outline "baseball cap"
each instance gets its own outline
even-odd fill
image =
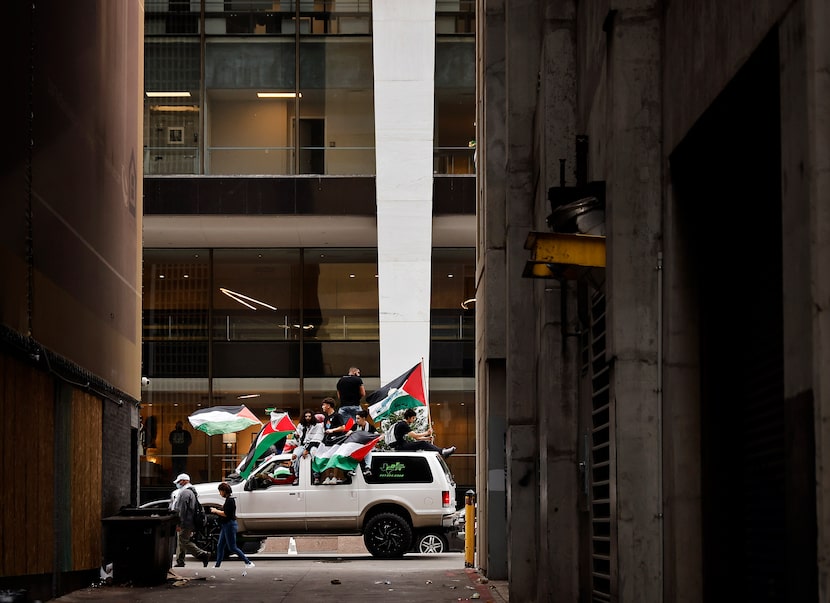
[[[176,478],[173,483],[176,484],[180,481],[184,480],[189,481],[191,481],[189,475],[185,473],[180,473]]]

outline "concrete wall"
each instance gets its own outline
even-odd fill
[[[479,165],[477,323],[477,389],[479,425],[479,567],[495,578],[501,577],[506,563],[512,597],[519,601],[587,599],[588,562],[578,488],[578,416],[590,411],[576,403],[577,364],[567,338],[574,293],[558,283],[531,282],[520,277],[520,265],[530,257],[522,245],[529,230],[546,230],[543,217],[551,211],[543,192],[558,183],[559,158],[568,160],[567,181],[572,185],[573,135],[589,135],[588,179],[606,181],[608,348],[615,427],[613,596],[620,601],[698,601],[703,600],[699,314],[691,248],[702,243],[673,191],[669,157],[772,30],[780,39],[784,342],[787,437],[798,443],[784,462],[807,471],[789,476],[788,488],[810,499],[810,468],[816,463],[818,539],[808,522],[787,512],[788,548],[817,541],[818,581],[810,560],[786,567],[788,596],[796,597],[817,587],[824,601],[828,550],[826,430],[820,427],[827,412],[828,338],[827,313],[830,251],[827,202],[830,120],[829,44],[819,30],[828,23],[828,3],[812,0],[739,3],[646,0],[613,4],[606,1],[509,2],[478,0]],[[504,445],[507,480],[503,500],[497,475]],[[815,425],[815,460],[807,456],[810,425]],[[507,516],[507,532],[499,528],[502,504]]]

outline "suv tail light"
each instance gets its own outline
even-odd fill
[[[450,492],[448,491],[442,491],[442,503],[444,507],[449,507],[450,505]]]

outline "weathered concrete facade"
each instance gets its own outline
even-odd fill
[[[823,0],[736,2],[673,0],[512,2],[479,0],[477,387],[480,449],[478,476],[478,566],[493,578],[509,578],[511,601],[617,600],[630,602],[736,600],[827,600],[828,543],[825,417],[830,409],[827,308],[830,303],[830,176],[830,46],[823,31],[830,22],[830,3]],[[578,170],[589,183],[604,183],[606,269],[551,273],[552,278],[526,278],[524,269],[532,254],[525,245],[529,232],[550,232],[548,189],[581,185]],[[582,164],[574,140],[587,136],[587,156]]]

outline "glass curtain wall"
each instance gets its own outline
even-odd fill
[[[375,173],[372,32],[370,0],[284,1],[240,0],[147,0],[145,14],[145,81],[144,132],[145,174],[266,175],[371,175]],[[474,174],[475,114],[475,6],[473,0],[440,0],[436,3],[435,132],[435,174]]]
[[[318,411],[324,396],[336,397],[336,382],[352,365],[360,368],[368,393],[380,387],[379,332],[376,249],[146,249],[144,253],[143,374],[151,380],[142,393],[142,417],[145,435],[141,472],[143,501],[168,495],[174,474],[187,470],[195,481],[220,480],[242,460],[259,428],[254,427],[227,437],[209,436],[192,428],[187,417],[197,410],[211,406],[246,405],[263,422],[269,419],[267,408],[286,410],[295,422],[306,408]],[[474,249],[435,249],[433,260],[430,402],[437,443],[458,446],[458,452],[449,460],[459,484],[473,485],[475,464],[474,413],[474,310],[461,308],[461,303],[473,296],[475,268]],[[192,439],[186,452],[174,452],[171,435],[180,420]]]
[[[319,409],[322,397],[335,395],[335,381],[353,365],[360,366],[368,393],[380,387],[376,249],[145,249],[143,375],[151,380],[142,390],[143,449],[141,472],[142,500],[169,496],[173,474],[184,468],[197,481],[221,479],[247,451],[257,428],[226,437],[207,436],[190,428],[187,416],[202,407],[245,403],[264,422],[269,407],[287,410],[295,421],[305,408]],[[144,162],[146,175],[298,176],[309,175],[373,175],[375,170],[371,0],[145,0],[145,47]],[[462,309],[461,302],[474,296],[474,249],[435,249],[433,258],[430,402],[438,444],[459,446],[450,463],[460,487],[473,487],[475,470],[474,407],[474,307]],[[436,0],[435,131],[434,174],[473,175],[475,170],[475,3],[471,0]],[[192,435],[186,453],[174,452],[170,436],[179,420]]]

